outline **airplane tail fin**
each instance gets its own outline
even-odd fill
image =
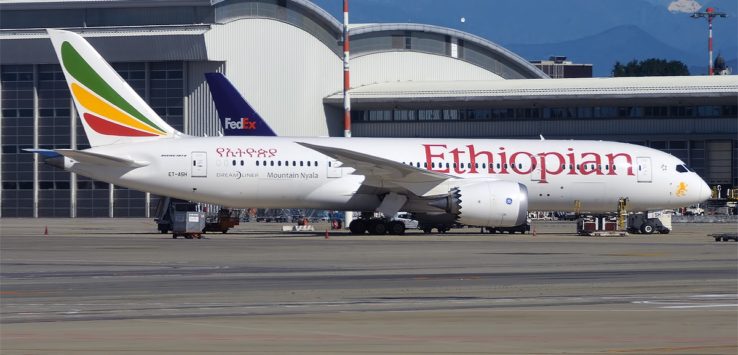
[[[138,142],[173,136],[180,133],[165,122],[117,73],[84,38],[74,32],[49,29],[47,31],[50,37],[89,141],[92,147],[113,144]]]
[[[246,101],[238,91],[222,73],[207,73],[205,74],[224,132],[224,136],[276,136],[276,134]]]

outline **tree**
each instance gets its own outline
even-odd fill
[[[674,60],[668,61],[661,59],[651,58],[643,61],[633,60],[624,65],[619,62],[616,62],[613,68],[612,73],[614,77],[631,77],[654,76],[686,76],[690,75],[688,68],[683,62]]]

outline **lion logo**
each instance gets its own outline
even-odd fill
[[[678,187],[676,191],[676,196],[679,197],[683,197],[686,195],[687,191],[687,184],[683,182],[680,182]]]

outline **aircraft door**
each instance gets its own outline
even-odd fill
[[[207,177],[207,156],[206,152],[192,152],[191,157],[192,159],[191,164],[191,177]]]
[[[651,157],[636,157],[637,169],[637,178],[638,182],[648,183],[652,182],[652,176]]]
[[[342,169],[340,168],[342,164],[337,160],[332,160],[328,162],[327,173],[327,177],[330,178],[340,178],[342,175]]]

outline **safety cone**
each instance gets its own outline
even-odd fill
[[[329,231],[327,228],[325,231],[325,239],[328,240],[329,238]]]
[[[538,234],[536,234],[536,229],[534,225],[533,229],[532,234],[533,238],[534,237]]]
[[[45,226],[45,228],[44,235],[48,235],[48,226]]]

